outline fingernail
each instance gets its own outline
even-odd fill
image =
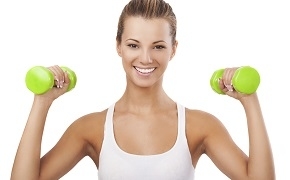
[[[233,89],[232,85],[226,85],[226,86],[228,90],[229,91],[233,91]]]
[[[59,87],[59,79],[55,76],[54,78],[56,82],[56,84],[55,84],[58,89]]]

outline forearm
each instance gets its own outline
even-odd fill
[[[19,145],[15,158],[14,164],[12,170],[11,179],[30,179],[28,180],[38,179],[40,166],[41,143],[46,117],[51,103],[35,98],[32,107],[21,139]]]
[[[241,98],[241,102],[244,107],[247,119],[248,124],[249,138],[249,147],[250,147],[249,151],[248,172],[249,177],[254,179],[273,180],[275,179],[275,174],[273,158],[271,147],[267,132],[262,113],[257,94],[254,94],[249,96]]]

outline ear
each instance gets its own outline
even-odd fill
[[[116,49],[119,56],[121,57],[121,43],[117,41],[116,42]]]
[[[178,41],[176,40],[172,47],[172,53],[170,59],[170,60],[175,56],[178,44]]]

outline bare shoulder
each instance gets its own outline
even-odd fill
[[[206,133],[215,129],[224,128],[223,124],[221,122],[217,117],[210,113],[202,110],[192,109],[186,109],[186,122],[187,127],[192,128],[197,128],[201,131],[205,133]]]
[[[93,112],[85,115],[79,118],[72,123],[72,126],[75,126],[76,129],[84,130],[85,133],[91,129],[97,130],[95,129],[98,128],[99,128],[104,124],[106,116],[106,111],[108,110],[102,110],[104,111],[97,112]],[[98,126],[95,126],[96,125]]]
[[[61,177],[72,168],[78,162],[85,156],[90,156],[97,166],[99,153],[101,145],[103,138],[103,132],[105,119],[107,110],[103,110],[105,111],[87,114],[81,117],[76,120],[69,126],[55,146],[47,153],[41,158],[41,176],[45,179],[57,179]]]
[[[91,142],[91,139],[96,139],[94,140],[102,139],[103,135],[104,126],[106,115],[107,109],[104,110],[99,112],[95,112],[87,114],[79,118],[72,123],[70,127],[73,131],[76,131],[80,136],[81,134],[83,138],[89,142]]]
[[[104,136],[104,126],[106,117],[107,109],[104,110],[99,112],[95,112],[87,114],[81,117],[72,123],[70,128],[74,131],[74,134],[78,134],[79,137],[83,139],[84,142],[86,142],[86,153],[95,163],[98,167],[98,160],[101,149]]]
[[[217,117],[210,113],[202,110],[192,109],[186,109],[186,134],[188,139],[188,143],[192,150],[195,151],[197,147],[199,147],[201,152],[199,153],[204,153],[206,146],[205,147],[205,142],[207,138],[214,134],[218,134],[222,133],[223,134],[227,132],[224,125],[222,123]]]

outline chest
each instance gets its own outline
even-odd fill
[[[178,133],[178,119],[177,115],[173,113],[165,114],[164,113],[156,115],[137,116],[133,114],[116,114],[116,115],[113,121],[113,131],[115,140],[120,149],[130,154],[147,155],[159,154],[167,151],[172,148],[176,141]]]
[[[159,116],[146,116],[140,117],[133,115],[124,115],[120,114],[120,116],[116,115],[113,120],[112,129],[111,128],[112,141],[115,142],[116,148],[123,153],[132,155],[143,156],[147,156],[164,154],[170,151],[175,145],[177,141],[178,136],[180,136],[180,133],[184,133],[185,147],[189,152],[192,164],[194,167],[202,154],[202,150],[201,146],[203,141],[203,136],[199,132],[199,127],[198,123],[192,126],[192,121],[190,124],[185,118],[185,123],[183,127],[179,124],[177,114],[173,113],[164,113]],[[92,145],[92,154],[91,158],[95,161],[96,165],[99,166],[99,159],[104,140],[104,133],[102,137],[98,136],[98,140],[96,142],[96,138],[90,138],[93,140]],[[99,130],[103,132],[105,131],[105,127],[103,127]]]
[[[194,168],[192,164],[191,156],[186,139],[185,130],[184,132],[185,127],[181,128],[179,121],[175,118],[163,119],[163,118],[148,120],[149,116],[146,119],[138,118],[138,121],[134,120],[134,116],[131,116],[129,121],[127,115],[126,120],[121,118],[115,118],[112,128],[105,127],[106,129],[102,146],[99,158],[99,178],[102,179],[169,179],[181,179],[179,180],[193,179],[194,173]]]

